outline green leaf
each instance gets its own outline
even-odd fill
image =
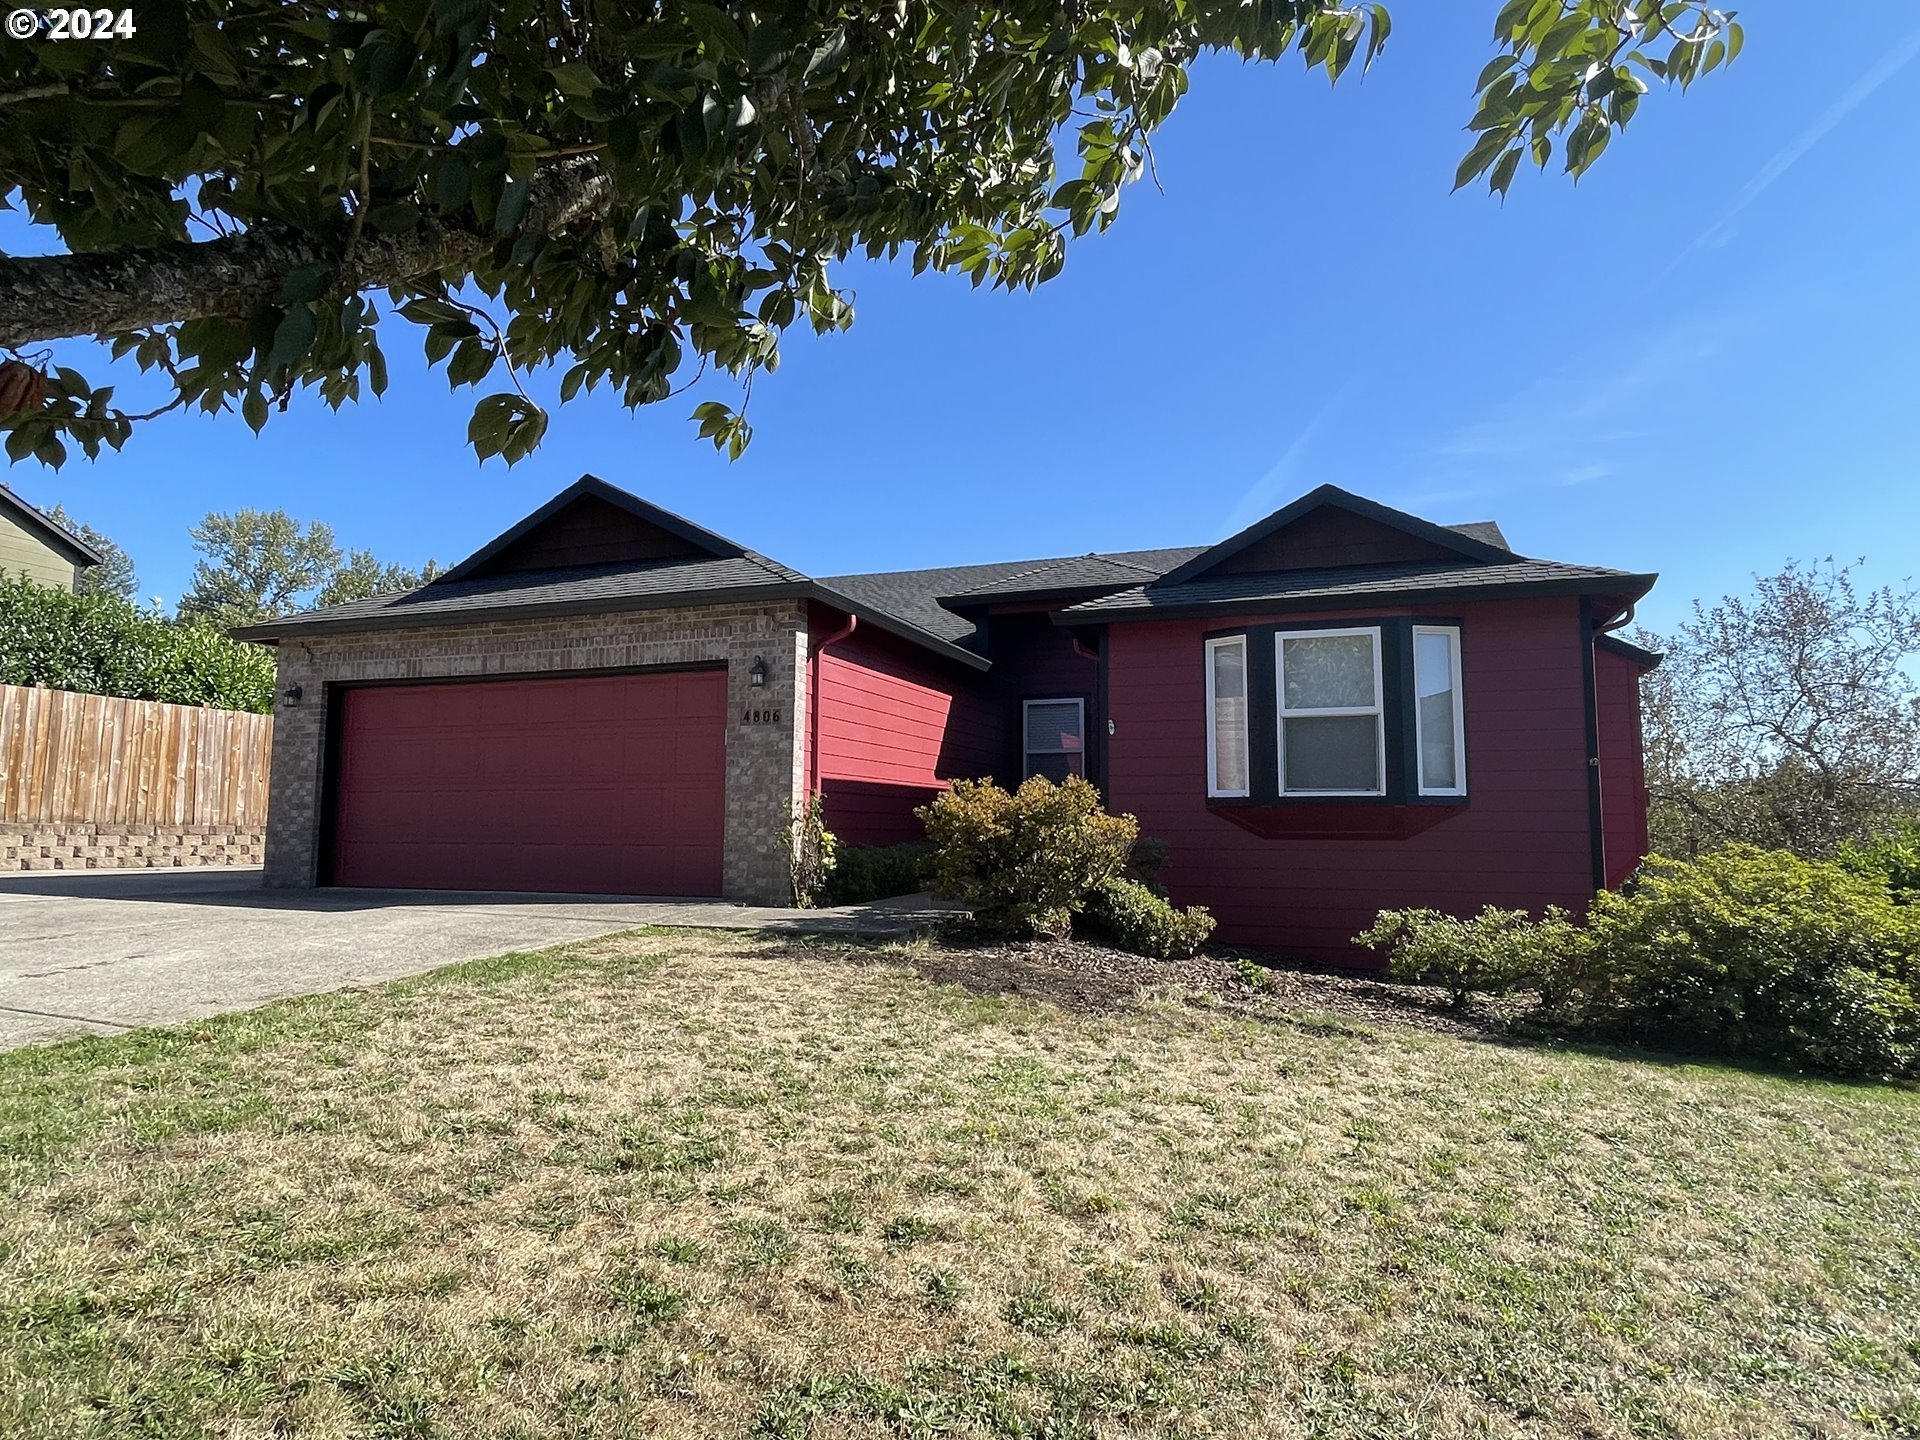
[[[602,86],[600,79],[590,66],[578,60],[572,60],[551,68],[548,73],[555,87],[563,96],[582,99],[589,97]]]
[[[318,300],[326,291],[330,277],[327,268],[316,263],[295,267],[284,277],[277,295],[277,303],[284,306]]]
[[[308,304],[298,304],[288,308],[274,331],[272,343],[265,361],[268,370],[279,370],[292,367],[305,358],[312,348],[317,332],[316,318],[313,309]]]
[[[518,228],[525,216],[529,199],[530,184],[526,178],[516,177],[507,182],[495,211],[494,228],[496,233],[502,235],[509,234]]]
[[[748,36],[747,60],[750,68],[756,73],[766,73],[782,65],[791,52],[792,42],[783,29],[775,22],[768,20],[755,23]]]
[[[747,39],[740,27],[725,11],[716,6],[702,3],[684,3],[681,7],[681,18],[698,35],[704,49],[734,59],[743,58],[747,53]]]
[[[470,198],[472,176],[464,158],[457,155],[449,155],[442,158],[435,172],[434,181],[435,202],[443,213],[457,212],[465,208]]]
[[[1457,168],[1453,188],[1456,191],[1471,182],[1488,168],[1506,145],[1508,137],[1499,130],[1490,130],[1481,136]]]
[[[411,201],[395,200],[374,205],[367,211],[367,223],[374,229],[384,234],[400,234],[409,233],[418,226],[421,216],[417,207]]]

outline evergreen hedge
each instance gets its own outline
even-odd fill
[[[203,622],[176,622],[108,594],[74,594],[17,577],[0,577],[0,683],[270,714],[275,692],[275,659],[269,647],[233,640],[219,627]]]

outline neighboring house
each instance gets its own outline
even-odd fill
[[[1355,962],[1348,940],[1382,907],[1583,906],[1595,889],[1624,879],[1646,850],[1638,677],[1659,658],[1612,637],[1655,577],[1523,558],[1490,523],[1444,528],[1327,485],[1219,545],[813,579],[589,476],[426,587],[277,620],[235,632],[278,645],[280,686],[267,849],[268,882],[689,895],[784,903],[788,817],[817,786],[830,827],[849,843],[888,843],[921,833],[912,811],[956,777],[1084,774],[1173,850],[1164,878],[1177,901],[1211,906],[1222,939]]]
[[[81,571],[104,562],[101,554],[5,487],[0,485],[0,576],[10,577],[21,574],[39,583],[73,592]]]

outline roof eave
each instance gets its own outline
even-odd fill
[[[369,633],[405,629],[448,628],[506,620],[573,616],[680,608],[717,603],[754,603],[765,600],[808,597],[811,582],[785,582],[708,591],[536,602],[447,611],[397,611],[391,608],[357,616],[303,620],[299,615],[234,628],[228,632],[235,639],[269,643],[306,636]]]
[[[49,519],[45,514],[4,487],[0,487],[0,505],[13,519],[44,545],[58,552],[71,563],[85,569],[105,563],[105,557],[86,542]]]
[[[833,589],[817,581],[812,581],[810,598],[855,617],[977,671],[985,672],[991,668],[990,660]]]
[[[1495,582],[1474,586],[1422,587],[1339,596],[1265,597],[1214,600],[1164,605],[1141,604],[1084,610],[1074,607],[1053,613],[1054,624],[1073,626],[1116,620],[1149,620],[1191,618],[1219,613],[1276,614],[1318,611],[1352,611],[1380,605],[1394,606],[1530,596],[1617,595],[1636,600],[1653,588],[1657,575],[1621,575],[1612,577]]]
[[[781,599],[809,599],[821,602],[975,670],[987,671],[989,660],[814,581],[805,579],[706,591],[572,601],[550,601],[455,611],[409,611],[392,609],[332,619],[291,617],[230,629],[232,638],[270,645],[306,637],[452,627],[498,621],[684,608],[702,605],[757,602]]]

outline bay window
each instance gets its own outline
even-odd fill
[[[1456,621],[1424,618],[1387,617],[1336,624],[1275,622],[1204,636],[1207,799],[1225,806],[1365,805],[1402,806],[1464,804],[1467,796],[1462,630]]]

